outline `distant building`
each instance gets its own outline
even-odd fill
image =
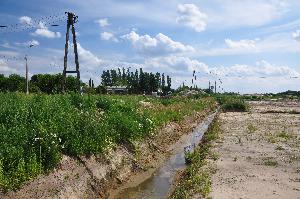
[[[107,89],[107,93],[110,94],[127,94],[128,92],[128,90],[126,86],[107,86],[106,89]]]

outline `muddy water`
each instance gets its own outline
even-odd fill
[[[172,148],[171,156],[165,161],[163,165],[154,172],[152,176],[137,186],[133,187],[127,188],[121,191],[115,198],[130,199],[162,199],[167,197],[172,185],[172,182],[178,170],[182,170],[186,167],[185,162],[185,151],[189,151],[193,149],[201,140],[203,135],[207,130],[209,126],[215,117],[216,113],[214,113],[209,116],[201,123],[189,134],[182,137]]]

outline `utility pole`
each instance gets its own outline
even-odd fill
[[[28,66],[27,59],[27,55],[25,55],[25,58],[24,58],[26,62],[26,93],[28,96],[29,92],[29,87],[28,74]]]
[[[74,24],[77,22],[78,16],[77,17],[74,13],[68,12],[64,13],[68,15],[67,27],[66,38],[65,48],[64,65],[63,75],[62,84],[62,91],[65,92],[66,78],[67,73],[75,73],[77,74],[78,86],[78,90],[80,93],[80,74],[79,67],[78,54],[77,47],[76,34]],[[74,71],[68,71],[67,69],[68,49],[69,37],[69,33],[70,27],[72,30],[73,40],[74,52],[75,56],[75,60],[76,70]]]

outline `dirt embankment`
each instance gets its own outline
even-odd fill
[[[0,193],[0,198],[11,198],[15,199],[20,198],[78,198],[106,198],[125,181],[133,177],[147,173],[149,174],[155,170],[169,153],[167,149],[173,144],[184,134],[189,132],[200,123],[211,110],[207,109],[199,113],[195,113],[182,121],[177,123],[173,122],[160,129],[154,137],[142,141],[133,145],[123,146],[118,146],[110,151],[105,155],[88,157],[90,158],[82,157],[72,158],[65,155],[56,170],[46,175],[41,175],[36,179],[26,184],[19,190],[15,192],[11,191],[2,196]]]
[[[209,195],[213,198],[231,199],[236,198],[300,198],[300,114],[300,102],[250,102],[251,109],[249,113],[239,113],[233,112],[223,113],[219,116],[221,127],[220,139],[216,143],[213,150],[219,154],[219,159],[215,162],[216,172],[212,177],[212,193]]]

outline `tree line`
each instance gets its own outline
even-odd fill
[[[29,91],[32,92],[41,92],[49,94],[53,94],[61,92],[62,88],[62,75],[60,74],[37,74],[32,76],[29,82]],[[0,92],[14,92],[18,91],[21,92],[25,92],[26,88],[26,81],[25,77],[23,77],[17,74],[12,74],[7,77],[6,77],[2,74],[0,74]],[[78,85],[78,79],[72,76],[68,76],[66,79],[66,91],[69,92],[73,91],[77,91]]]
[[[103,71],[101,78],[101,84],[95,88],[94,82],[91,78],[87,84],[82,82],[78,82],[77,78],[73,76],[67,76],[66,81],[66,92],[76,92],[78,88],[78,84],[80,83],[84,90],[89,93],[106,93],[106,88],[109,86],[123,86],[128,89],[129,93],[136,94],[144,94],[142,93],[150,94],[157,91],[166,94],[171,90],[171,78],[163,74],[157,73],[152,73],[144,72],[142,68],[132,73],[128,68],[127,70],[118,68],[120,69],[114,70],[115,69]],[[50,94],[60,93],[62,89],[62,74],[36,74],[31,77],[29,84],[29,91],[38,93],[39,92]],[[26,88],[26,82],[25,77],[21,76],[17,74],[12,74],[7,77],[0,73],[0,92],[25,92]]]
[[[161,92],[165,94],[171,91],[171,77],[165,75],[164,73],[160,74],[159,72],[155,73],[150,72],[144,72],[142,68],[134,70],[135,72],[130,71],[129,69],[125,70],[125,68],[119,68],[116,70],[114,69],[103,71],[101,78],[102,80],[101,85],[105,87],[110,86],[124,86],[128,89],[130,93],[135,94],[142,94],[144,93],[149,94],[152,92]]]

